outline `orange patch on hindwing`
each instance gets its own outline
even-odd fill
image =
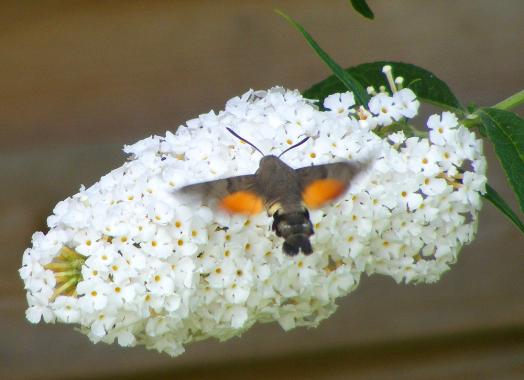
[[[306,187],[302,195],[304,203],[310,208],[317,208],[330,201],[338,197],[344,193],[347,187],[346,183],[335,179],[320,179],[312,182]]]
[[[226,211],[230,213],[236,213],[246,215],[254,215],[262,211],[263,207],[263,200],[259,196],[252,192],[246,191],[239,191],[230,194],[223,198],[220,202],[220,207]]]

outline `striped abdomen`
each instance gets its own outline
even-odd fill
[[[273,220],[272,228],[275,232],[277,236],[284,238],[283,251],[288,255],[293,256],[297,254],[301,251],[305,254],[308,255],[313,252],[309,237],[314,233],[313,226],[309,218],[309,213],[307,209],[303,209],[303,211],[284,212],[281,208],[273,214],[274,222]]]

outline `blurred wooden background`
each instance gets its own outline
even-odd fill
[[[479,235],[475,243],[464,249],[456,266],[433,286],[399,286],[389,279],[378,277],[364,278],[358,290],[340,301],[339,311],[315,330],[299,329],[285,334],[277,325],[256,326],[241,338],[222,343],[207,341],[190,346],[185,354],[175,359],[139,348],[125,349],[114,346],[94,345],[67,325],[31,325],[24,319],[25,297],[17,271],[33,230],[43,230],[46,217],[58,201],[76,192],[81,183],[88,185],[124,161],[121,146],[154,133],[160,134],[201,113],[222,108],[225,100],[250,88],[263,89],[275,85],[303,89],[330,74],[300,36],[272,10],[278,7],[300,21],[340,64],[348,66],[384,58],[419,64],[446,80],[461,99],[489,106],[524,87],[524,4],[521,0],[491,1],[370,1],[378,19],[371,23],[350,10],[345,0],[197,1],[1,1],[0,5],[0,379],[203,378],[234,379],[254,378],[296,379],[523,379],[524,371],[524,238],[487,203],[482,213]],[[494,187],[515,204],[496,159],[487,146],[490,165],[489,177]]]

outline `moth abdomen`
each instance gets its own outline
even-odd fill
[[[285,241],[283,245],[283,249],[284,253],[288,255],[293,256],[297,254],[301,251],[307,256],[313,252],[311,244],[309,240],[309,237],[303,234],[295,234],[289,236]]]
[[[276,233],[277,236],[284,238],[283,251],[287,254],[292,256],[297,254],[301,251],[307,255],[312,253],[312,247],[309,238],[314,232],[312,223],[309,219],[309,214],[306,208],[302,211],[296,211],[287,213],[280,210],[274,213],[273,217],[274,217],[272,228]]]

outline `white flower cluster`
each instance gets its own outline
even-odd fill
[[[299,326],[314,326],[336,310],[336,299],[355,289],[363,272],[387,274],[400,282],[435,282],[456,260],[460,247],[474,238],[481,201],[478,194],[484,191],[486,166],[481,143],[448,112],[428,118],[429,138],[407,137],[401,131],[382,139],[371,130],[416,115],[419,104],[411,90],[401,90],[390,96],[382,92],[371,99],[368,109],[356,109],[352,93],[330,95],[323,103],[327,111],[319,111],[314,102],[303,98],[299,92],[275,88],[265,91],[250,91],[227,102],[224,112],[203,114],[164,136],[147,138],[124,148],[131,160],[101,178],[99,182],[58,203],[48,221],[50,232],[33,234],[32,247],[25,251],[20,273],[28,293],[27,319],[35,323],[41,320],[76,324],[93,341],[115,342],[123,346],[143,345],[175,356],[183,352],[185,343],[213,337],[223,340],[240,334],[255,323],[277,321],[286,330]],[[183,199],[175,190],[186,184],[256,172],[261,155],[226,132],[228,126],[269,154],[277,154],[306,136],[312,137],[304,144],[282,157],[293,168],[348,159],[373,163],[344,196],[323,209],[310,211],[315,233],[311,238],[314,254],[291,257],[282,253],[282,240],[271,231],[271,219],[264,213],[252,218],[221,213],[199,201]]]

